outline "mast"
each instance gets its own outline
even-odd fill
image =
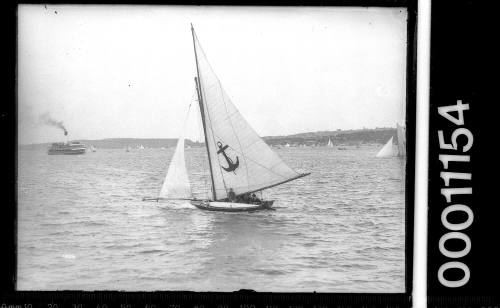
[[[198,59],[196,50],[195,35],[193,26],[191,23],[191,27],[193,42],[197,74],[197,77],[195,77],[195,81],[200,110],[204,134],[205,143],[207,151],[209,166],[211,178],[213,199],[216,200],[216,192],[213,175],[212,169],[212,165],[210,157],[210,152],[207,137],[206,123],[205,119],[203,99],[202,96],[201,81],[199,77]]]

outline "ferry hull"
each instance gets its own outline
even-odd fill
[[[85,154],[86,150],[84,149],[81,149],[77,150],[49,150],[48,153],[50,155],[74,155]]]
[[[251,204],[228,202],[223,202],[203,200],[193,200],[189,202],[196,207],[203,210],[213,211],[230,212],[250,212],[262,210],[270,210],[272,205],[274,201],[264,201],[260,204]]]
[[[84,154],[86,153],[86,149],[85,145],[79,142],[71,142],[63,143],[65,142],[61,142],[59,143],[52,143],[51,147],[49,148],[47,153],[50,155],[73,155]]]

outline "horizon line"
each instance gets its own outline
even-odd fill
[[[299,133],[295,133],[286,135],[271,135],[263,136],[260,138],[279,137],[288,137],[296,135],[312,133],[331,132],[358,131],[368,130],[387,129],[396,129],[396,127],[380,127],[370,128],[362,127],[364,128],[347,129],[325,130],[311,131]],[[97,141],[115,139],[128,139],[143,140],[147,139],[166,140],[170,139],[175,140],[179,139],[179,137],[109,137],[105,138],[94,139],[86,138],[82,138],[70,139],[65,137],[66,141],[78,141],[80,140]],[[18,143],[18,146],[39,145],[50,143],[54,143],[54,141],[48,141],[47,142],[29,143]],[[188,140],[194,143],[205,143],[202,141],[200,142],[191,140],[190,138],[185,138],[185,140]],[[63,142],[61,141],[55,141],[56,142]]]

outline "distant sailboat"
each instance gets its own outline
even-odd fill
[[[137,148],[140,149],[145,149],[143,145],[142,144]]]
[[[126,152],[130,152],[130,148],[131,150],[130,146],[127,146],[126,151]]]
[[[240,212],[270,209],[275,200],[259,200],[251,194],[309,175],[311,173],[298,173],[289,167],[256,133],[246,121],[229,98],[207,60],[194,31],[191,26],[197,73],[195,81],[209,165],[212,198],[204,200],[192,198],[190,187],[184,160],[184,139],[182,135],[179,139],[159,196],[156,200],[165,199],[187,199],[196,207],[203,210]]]
[[[393,144],[394,137],[391,137],[389,140],[376,155],[377,158],[386,157],[391,157],[395,156],[402,157],[406,156],[406,134],[405,127],[401,126],[397,123],[397,140],[398,140],[397,144]]]
[[[333,148],[333,144],[330,138],[329,139],[327,146],[331,148]]]
[[[397,148],[394,147],[393,142],[393,138],[392,136],[389,140],[376,155],[377,158],[385,157],[389,157],[396,156],[395,153],[396,155]]]

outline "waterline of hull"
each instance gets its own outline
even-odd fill
[[[87,152],[84,150],[70,150],[68,151],[48,151],[48,155],[75,155],[84,154]]]
[[[249,212],[263,210],[267,210],[271,209],[271,207],[274,201],[265,201],[261,204],[252,204],[229,202],[223,202],[203,200],[193,200],[189,202],[196,207],[203,210],[215,211],[234,212]]]

